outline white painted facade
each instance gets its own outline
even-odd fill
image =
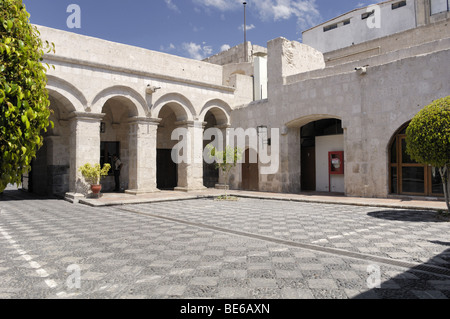
[[[450,9],[450,0],[431,0],[431,15],[440,14],[446,12],[448,12]]]
[[[417,27],[416,14],[416,0],[392,0],[377,4],[376,6],[370,6],[354,10],[303,32],[303,43],[308,45],[324,53],[387,36]]]

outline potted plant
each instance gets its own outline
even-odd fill
[[[92,165],[88,163],[79,168],[79,169],[81,173],[87,182],[91,185],[91,189],[93,193],[97,195],[98,194],[100,193],[101,189],[100,181],[101,177],[107,176],[111,166],[110,164],[106,163],[102,169],[100,165],[101,164],[98,164]]]
[[[225,195],[217,198],[219,200],[237,200],[237,198],[232,196],[228,196],[227,190],[229,189],[228,181],[229,179],[229,174],[232,168],[235,167],[242,157],[242,150],[236,147],[234,148],[228,145],[226,146],[225,150],[221,151],[217,150],[215,147],[210,144],[206,145],[209,151],[210,158],[214,158],[216,162],[216,168],[221,169],[225,176]]]

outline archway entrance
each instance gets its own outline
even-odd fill
[[[100,163],[102,167],[106,163],[111,164],[111,169],[107,178],[102,179],[103,191],[123,191],[129,189],[130,177],[130,167],[132,160],[130,155],[129,118],[137,116],[137,111],[135,106],[132,101],[124,97],[117,96],[108,99],[101,110],[105,115],[101,123],[100,146]],[[116,189],[114,174],[114,165],[113,156],[117,155],[123,165],[120,174],[120,186]]]
[[[211,144],[219,150],[223,150],[226,146],[226,131],[229,126],[229,113],[227,110],[227,105],[225,105],[220,101],[210,101],[204,109],[201,114],[200,118],[203,118],[203,151],[209,143]],[[209,164],[204,156],[203,165],[203,185],[208,188],[213,188],[218,184],[223,182],[223,175],[217,167],[215,162]]]
[[[162,109],[159,116],[162,120],[158,128],[157,139],[157,188],[161,190],[174,190],[178,185],[178,164],[173,161],[172,156],[172,150],[178,141],[172,141],[171,136],[172,132],[176,129],[177,116],[170,106],[166,105]]]
[[[219,170],[216,166],[216,162],[210,163],[204,161],[203,166],[203,183],[205,187],[210,188],[214,188],[219,182]],[[216,118],[212,112],[208,111],[205,116],[204,120],[205,124],[204,131],[208,130],[209,128],[213,128],[217,126],[217,122]],[[212,142],[211,140],[203,140],[203,147],[205,148],[208,144]]]
[[[73,108],[69,101],[57,92],[49,92],[50,108],[52,112],[50,119],[54,124],[53,128],[49,127],[44,136],[43,146],[40,148],[31,164],[31,171],[23,176],[23,188],[38,195],[51,195],[62,196],[69,191],[70,157],[70,128],[68,118],[69,113],[72,112]]]
[[[257,152],[253,148],[248,148],[245,152],[244,163],[242,163],[242,190],[259,191],[259,168],[258,163],[259,161]]]
[[[344,150],[344,139],[341,119],[325,119],[312,122],[301,127],[300,138],[301,136],[301,191],[313,191],[336,192],[342,193],[345,192],[345,185],[344,176],[340,175],[330,176],[328,169],[329,161],[328,156],[329,152]]]
[[[401,128],[394,136],[390,146],[389,158],[390,174],[390,181],[389,190],[391,194],[428,196],[443,196],[443,187],[441,178],[439,172],[434,168],[427,165],[420,164],[411,159],[406,152],[406,130],[409,124],[409,123]]]

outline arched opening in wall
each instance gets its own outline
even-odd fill
[[[177,160],[172,158],[172,150],[178,142],[178,141],[171,139],[172,133],[178,126],[177,124],[178,120],[177,112],[181,110],[180,106],[173,104],[166,104],[161,110],[158,117],[162,119],[158,128],[157,133],[157,188],[161,190],[174,190],[178,185],[178,175],[179,165],[177,164]]]
[[[224,149],[226,145],[226,130],[229,126],[229,118],[226,111],[222,108],[218,107],[211,107],[206,113],[203,119],[204,126],[203,147],[204,151],[208,144],[211,144],[220,150]],[[208,188],[213,188],[219,183],[220,177],[220,170],[216,166],[216,162],[208,163],[204,157],[203,164],[203,185]],[[209,129],[215,129],[212,131]]]
[[[418,163],[410,158],[406,151],[406,132],[409,122],[399,129],[394,135],[389,146],[389,190],[390,194],[405,195],[430,196],[443,196],[443,187],[441,178],[438,170],[430,166]]]
[[[203,166],[203,185],[208,188],[214,188],[219,182],[219,170],[216,166],[215,162],[211,163],[207,163],[204,159]],[[205,131],[211,128],[217,127],[217,122],[216,118],[212,112],[208,111],[204,119],[205,126],[204,129]],[[203,139],[203,148],[206,149],[207,145],[213,142],[213,139],[209,140],[210,139]]]
[[[49,196],[54,195],[61,197],[69,191],[70,157],[70,135],[71,135],[68,116],[75,109],[68,100],[58,93],[50,91],[49,96],[51,113],[50,119],[54,124],[54,128],[48,127],[47,132],[42,133],[44,138],[43,145],[38,151],[35,159],[32,160],[31,167],[31,171],[23,176],[23,188],[29,191],[39,195]]]
[[[252,148],[247,148],[244,153],[244,161],[241,165],[242,171],[242,184],[241,186],[242,190],[257,191],[259,190],[259,159],[257,151]]]
[[[131,161],[130,154],[129,118],[137,116],[137,110],[133,102],[126,98],[120,96],[115,96],[106,101],[101,112],[105,114],[101,123],[100,136],[100,164],[102,168],[105,163],[110,163],[111,168],[107,177],[102,179],[102,192],[113,192],[111,191],[121,192],[127,190],[130,182],[130,178],[129,170]],[[115,154],[118,160],[113,159]]]
[[[331,118],[314,121],[302,126],[300,130],[301,156],[301,191],[308,191],[331,192],[341,193],[345,193],[345,182],[343,174],[335,174],[330,167],[330,152],[344,152],[344,133],[341,120],[333,118]],[[342,165],[338,164],[340,169],[345,164],[341,162]]]

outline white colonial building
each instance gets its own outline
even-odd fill
[[[303,43],[308,45],[324,53],[357,44],[384,37],[429,24],[450,17],[449,8],[450,0],[389,0],[378,4],[356,9],[323,23],[303,32]]]
[[[415,195],[437,197],[442,191],[439,179],[432,168],[412,162],[405,153],[404,129],[415,113],[434,100],[450,95],[450,22],[448,9],[442,12],[436,6],[444,8],[442,1],[409,0],[382,2],[380,6],[398,14],[399,26],[370,37],[368,29],[362,39],[355,34],[340,45],[323,38],[321,43],[301,43],[280,38],[269,41],[266,48],[249,44],[248,63],[243,58],[243,44],[202,62],[39,26],[42,38],[55,43],[58,52],[45,55],[45,62],[56,66],[48,72],[48,88],[55,127],[46,133],[44,144],[25,183],[32,191],[47,194],[61,194],[73,200],[89,192],[78,170],[84,163],[109,163],[113,154],[118,154],[123,162],[122,187],[131,195],[167,189],[186,191],[203,189],[224,182],[216,169],[202,160],[203,149],[211,138],[203,138],[205,130],[214,127],[225,135],[236,129],[254,129],[259,146],[255,147],[250,143],[244,145],[244,162],[234,169],[230,180],[232,188],[277,192],[298,193],[304,191],[338,192],[353,196],[386,197],[393,195]],[[308,42],[308,34],[318,29],[324,36],[356,25],[365,9],[359,9],[306,32],[303,41]],[[182,155],[190,160],[177,163],[173,161],[172,151],[182,141],[185,147]],[[324,32],[324,26],[348,18],[355,23]],[[180,127],[192,137],[188,141],[172,132]],[[113,176],[104,179],[104,190],[113,189]],[[270,153],[270,164],[263,160]],[[276,170],[266,169],[275,163]],[[248,162],[250,158],[259,159],[254,163]],[[246,142],[256,137],[248,135]]]

